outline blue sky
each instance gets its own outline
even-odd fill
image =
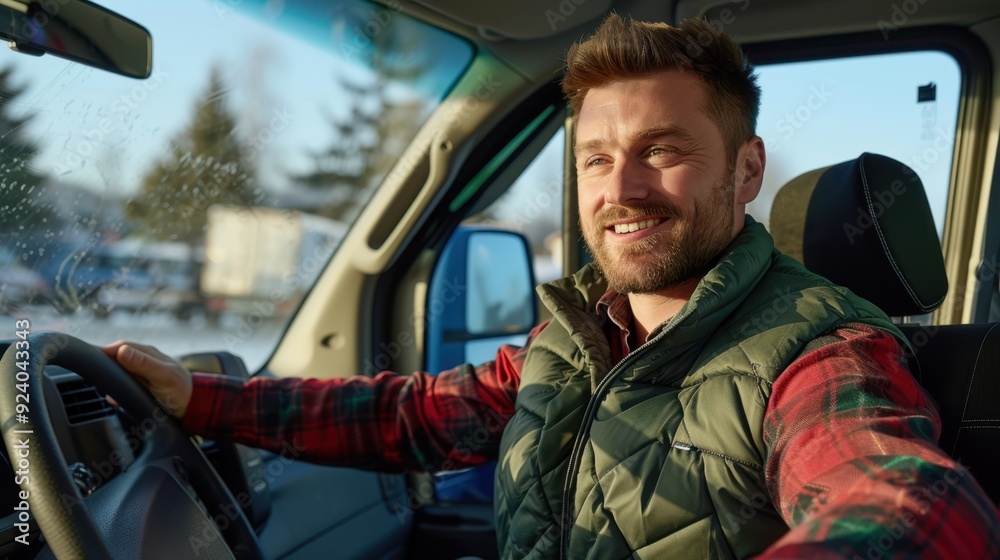
[[[905,163],[915,170],[924,183],[940,234],[943,224],[961,82],[959,66],[951,56],[941,52],[924,51],[759,67],[759,82],[762,89],[762,106],[757,129],[767,145],[768,165],[764,190],[750,211],[761,221],[766,221],[774,194],[781,185],[803,172],[855,158],[865,151],[887,155]],[[917,88],[933,82],[936,86],[937,100],[929,103],[917,103]]]

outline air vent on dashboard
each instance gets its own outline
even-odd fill
[[[60,394],[64,405],[69,424],[74,425],[113,415],[114,410],[94,386],[81,379],[62,382],[58,385]]]

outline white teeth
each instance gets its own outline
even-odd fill
[[[648,220],[643,220],[636,222],[615,225],[614,228],[616,233],[628,233],[637,231],[658,225],[662,221],[659,219],[650,219]]]

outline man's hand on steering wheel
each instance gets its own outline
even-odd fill
[[[31,450],[31,475],[18,482],[21,491],[30,494],[31,511],[44,536],[49,557],[78,560],[112,560],[118,558],[189,558],[195,555],[212,559],[263,560],[263,554],[253,526],[242,512],[241,505],[195,442],[183,430],[177,421],[168,417],[140,385],[148,387],[164,406],[179,416],[185,412],[192,392],[191,375],[184,367],[151,347],[118,341],[102,350],[64,333],[34,332],[24,342],[31,347],[30,356],[18,362],[16,346],[9,347],[0,360],[0,418],[22,418],[2,425],[3,442],[11,456],[27,440]],[[24,395],[23,401],[45,403],[44,369],[51,365],[66,369],[115,399],[142,425],[142,444],[129,465],[84,498],[67,465],[53,418],[44,405],[31,408],[31,416],[18,411],[18,395]],[[184,537],[193,535],[199,540],[195,543]]]
[[[119,340],[100,349],[108,356],[117,361],[120,366],[148,389],[159,402],[177,418],[182,418],[190,401],[192,393],[192,374],[178,362],[151,346]]]

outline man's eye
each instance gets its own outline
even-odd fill
[[[659,147],[654,147],[649,150],[649,156],[654,157],[664,156],[676,153],[676,150],[667,147],[657,146]]]
[[[604,164],[606,160],[601,156],[595,156],[588,159],[585,164],[585,167],[592,167],[598,165]]]

